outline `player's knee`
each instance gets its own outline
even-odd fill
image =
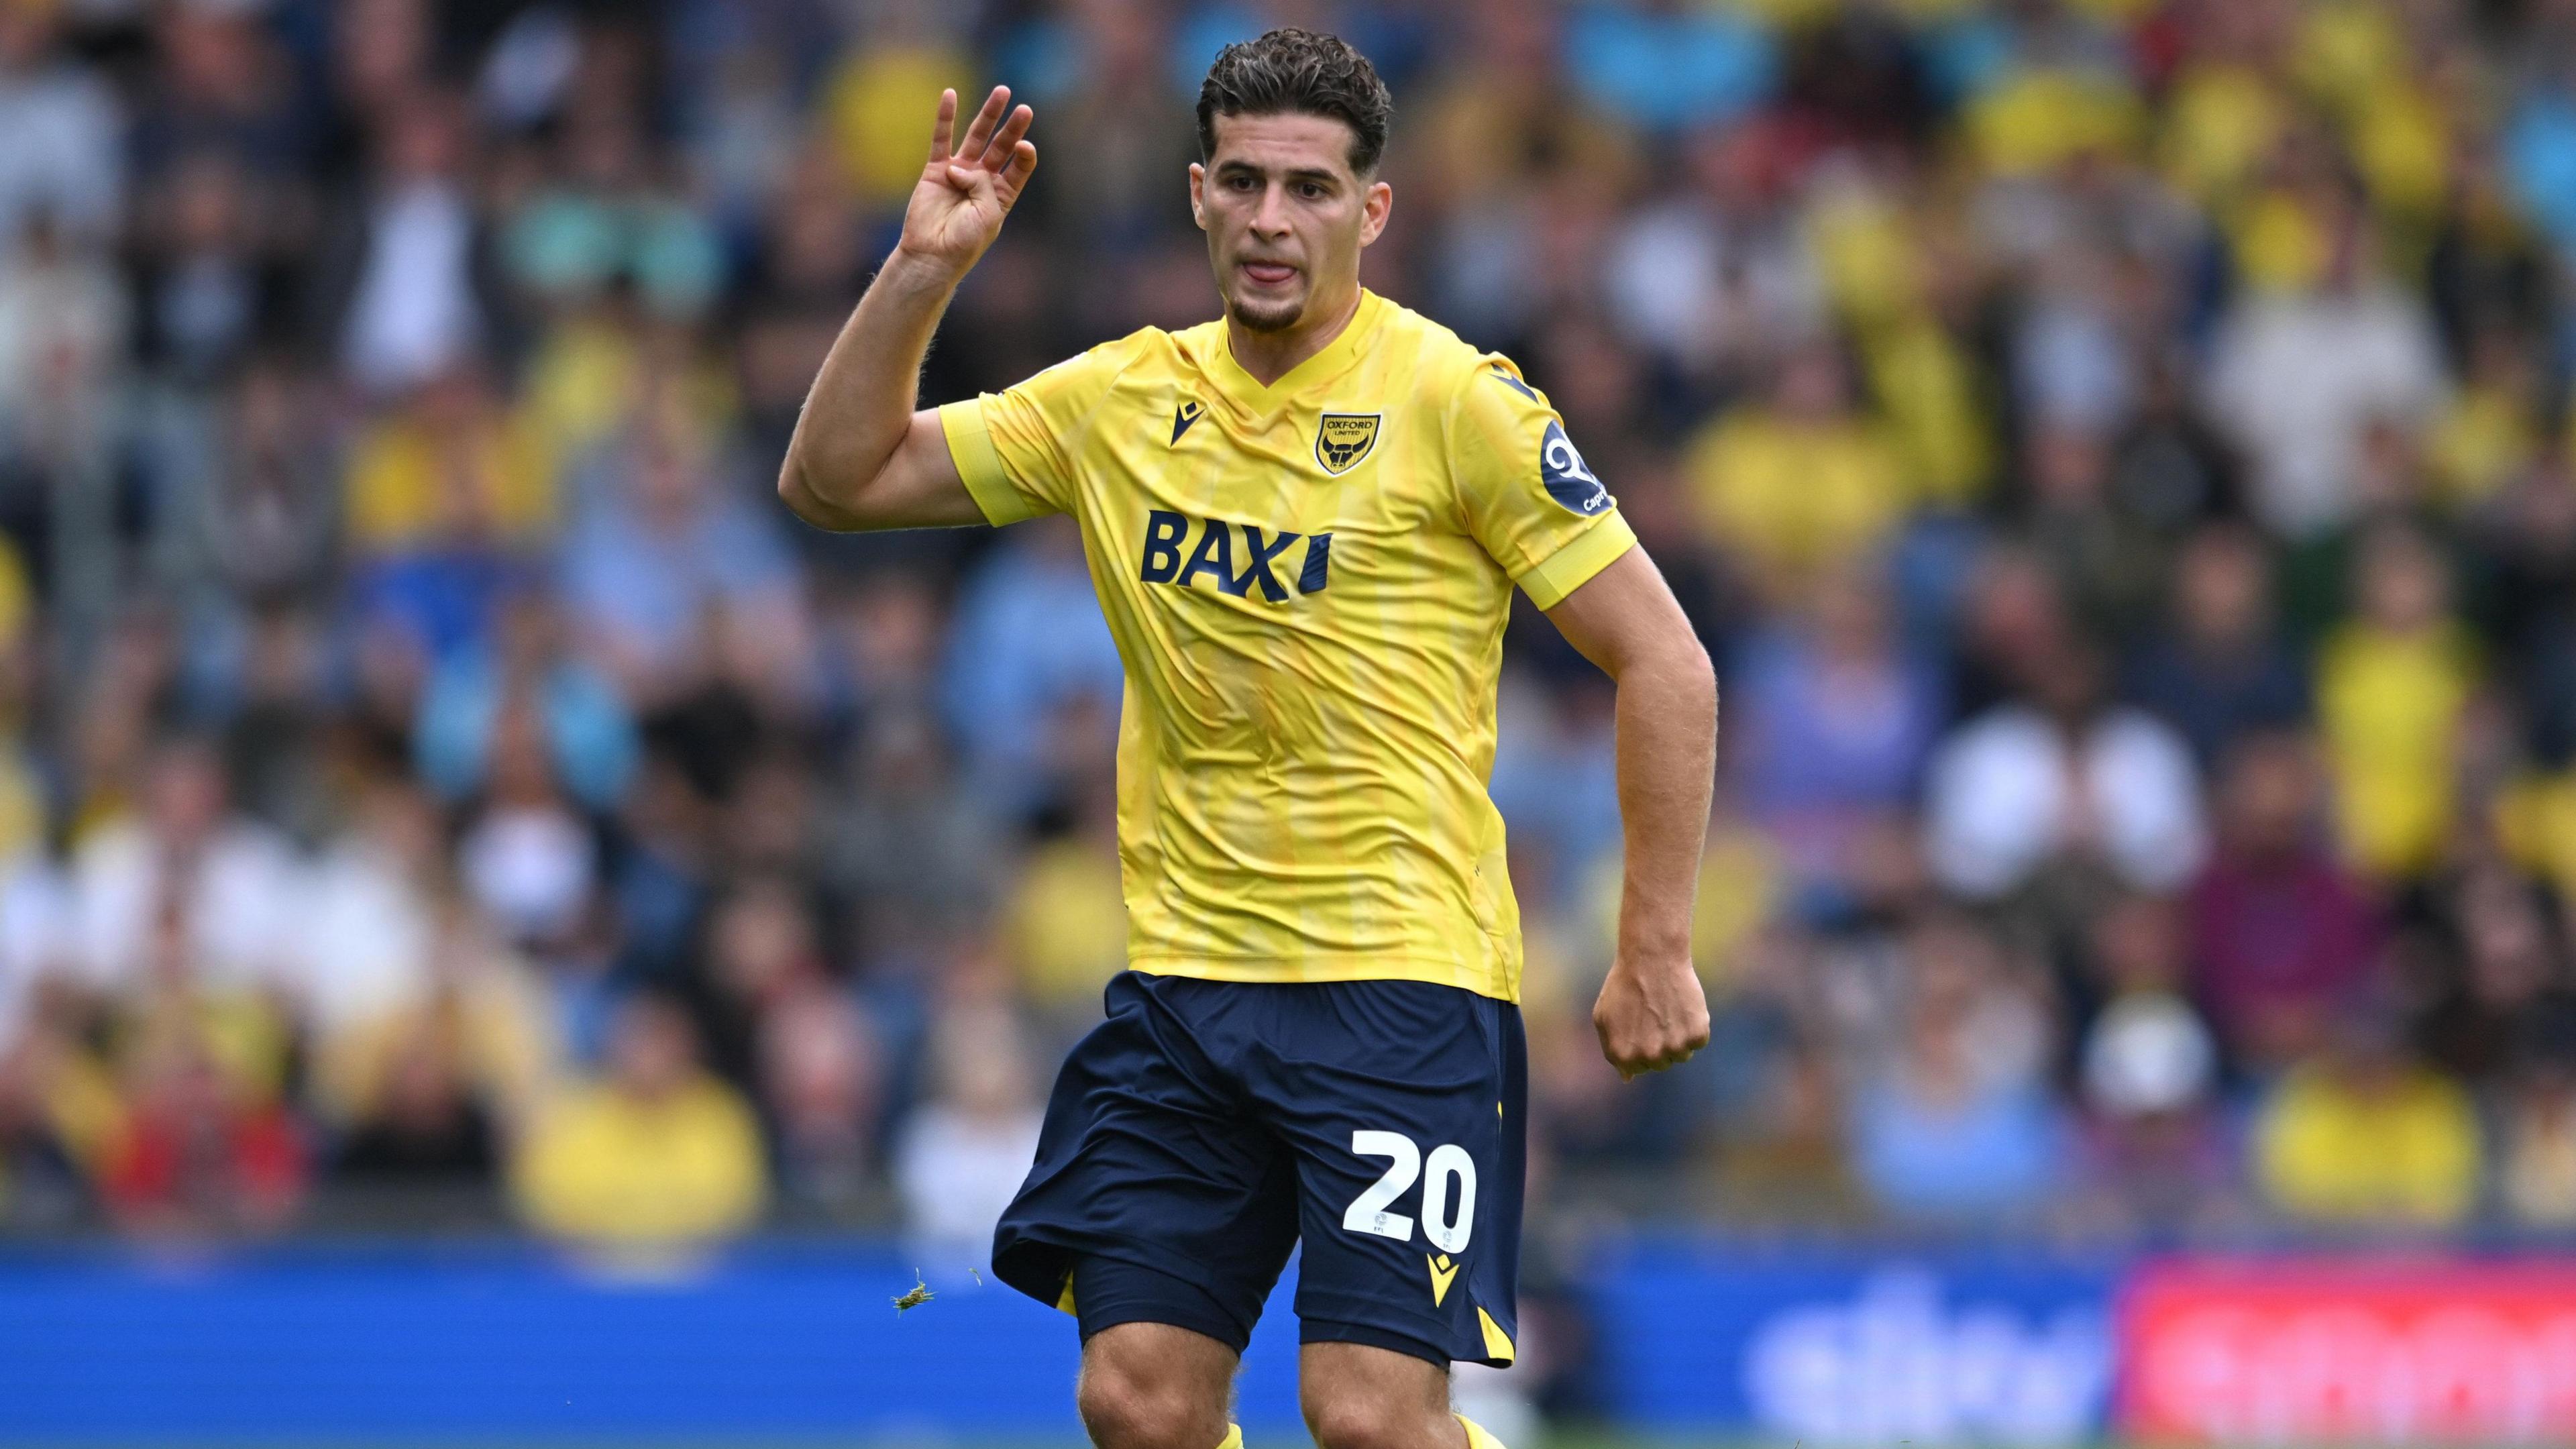
[[[1215,1449],[1228,1431],[1222,1394],[1212,1399],[1178,1376],[1142,1372],[1118,1363],[1087,1364],[1077,1388],[1077,1407],[1089,1436],[1100,1449]]]
[[[1443,1415],[1433,1415],[1418,1403],[1382,1396],[1344,1391],[1310,1394],[1303,1408],[1318,1449],[1437,1449],[1448,1442],[1442,1431],[1454,1423]]]

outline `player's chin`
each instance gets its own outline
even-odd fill
[[[1302,294],[1285,299],[1246,297],[1239,292],[1227,298],[1228,310],[1234,320],[1249,331],[1257,333],[1280,332],[1294,327],[1302,318],[1305,300]]]

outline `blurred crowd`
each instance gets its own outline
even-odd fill
[[[1037,109],[1038,179],[942,330],[924,400],[997,389],[1095,341],[1214,314],[1184,188],[1196,79],[1219,44],[1283,21],[1342,32],[1395,88],[1394,218],[1367,281],[1525,365],[1613,489],[1719,660],[1725,721],[1696,942],[1716,1039],[1689,1067],[1625,1088],[1598,1058],[1587,1007],[1609,957],[1618,857],[1609,685],[1532,614],[1513,622],[1495,779],[1528,928],[1537,1207],[1825,1230],[2169,1237],[2563,1233],[2576,1228],[2576,294],[2576,3],[2560,0],[721,0],[0,0],[0,1229],[217,1237],[353,1224],[495,1222],[610,1248],[707,1242],[758,1224],[889,1226],[971,1262],[1030,1157],[1045,1083],[1124,956],[1110,771],[1121,675],[1068,524],[836,539],[795,525],[771,489],[805,386],[896,227],[939,89],[1010,81]]]

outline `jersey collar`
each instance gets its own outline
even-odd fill
[[[1376,294],[1363,287],[1357,309],[1339,333],[1320,350],[1266,387],[1245,370],[1232,353],[1226,324],[1221,318],[1216,325],[1215,350],[1217,355],[1207,372],[1215,386],[1249,412],[1257,415],[1271,413],[1305,388],[1341,372],[1358,354],[1380,320],[1387,304]]]

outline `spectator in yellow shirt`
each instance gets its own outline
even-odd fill
[[[973,70],[972,59],[952,48],[933,28],[914,23],[925,12],[885,6],[865,27],[865,43],[852,46],[825,84],[820,103],[821,122],[861,200],[874,207],[898,207],[921,172],[919,117],[948,86],[968,94]],[[868,16],[872,7],[860,7],[855,13]]]
[[[1070,829],[1030,850],[1005,907],[1002,942],[1027,996],[1058,1034],[1086,1030],[1099,1019],[1101,994],[1109,979],[1126,967],[1128,920],[1122,891],[1113,804],[1098,787],[1076,792]]]
[[[610,1030],[606,1079],[573,1091],[538,1117],[515,1163],[513,1188],[522,1216],[550,1235],[593,1247],[651,1250],[699,1246],[738,1232],[754,1222],[767,1196],[766,1171],[756,1119],[739,1093],[701,1068],[692,1024],[676,1006],[656,997],[638,996],[621,1005]]]
[[[8,860],[37,843],[44,822],[39,779],[26,741],[27,711],[35,681],[35,632],[30,625],[33,597],[25,570],[9,538],[0,534],[0,860]]]
[[[364,555],[397,554],[469,539],[483,545],[529,540],[551,528],[556,514],[555,463],[536,428],[497,399],[488,380],[471,369],[456,369],[425,382],[397,409],[378,419],[361,437],[349,466],[346,507],[351,542]]]
[[[2517,1033],[2515,1062],[2507,1077],[2498,1130],[2498,1196],[2509,1217],[2523,1225],[2563,1229],[2576,1225],[2576,1002],[2559,996],[2526,1013]]]
[[[2499,327],[2488,327],[2472,336],[2464,383],[2434,423],[2425,442],[2426,463],[2435,496],[2445,508],[2458,512],[2485,503],[2522,476],[2539,454],[2541,446],[2539,395],[2541,384],[2527,338]]]
[[[2294,1217],[2325,1224],[2387,1227],[2448,1225],[2460,1221],[2476,1202],[2483,1149],[2474,1107],[2462,1087],[2420,1064],[2402,1044],[2399,1023],[2388,1007],[2364,1003],[2347,1010],[2338,1020],[2335,1039],[2320,1058],[2288,1072],[2262,1107],[2254,1131],[2255,1175],[2273,1205]]]
[[[1885,540],[1914,500],[1900,455],[1885,432],[1855,411],[1848,367],[1830,342],[1803,347],[1783,362],[1771,397],[1763,403],[1730,411],[1701,432],[1691,444],[1686,465],[1698,514],[1713,539],[1737,551],[1754,572],[1779,590],[1800,578],[1851,563]]]
[[[2429,539],[2407,523],[2375,525],[2361,540],[2355,570],[2356,618],[2328,640],[2320,654],[2316,692],[2319,722],[2335,787],[2339,835],[2347,857],[2367,872],[2386,877],[2411,877],[2434,863],[2454,811],[2454,757],[2461,721],[2477,679],[2472,643],[2450,611],[2448,567]]]
[[[14,644],[27,630],[32,618],[34,595],[27,571],[16,546],[6,534],[0,534],[0,645]]]

